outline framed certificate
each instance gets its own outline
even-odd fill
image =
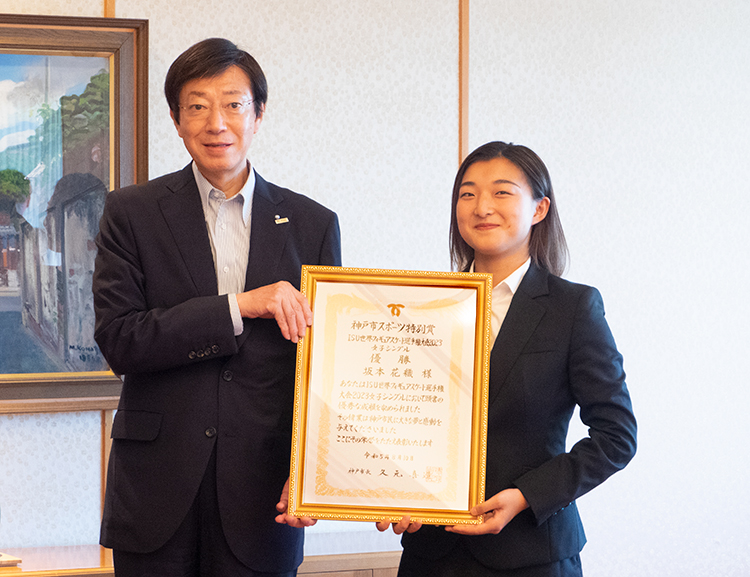
[[[303,266],[301,289],[311,303],[314,322],[298,345],[289,509],[291,515],[327,519],[363,521],[400,520],[405,514],[424,523],[450,525],[482,522],[468,511],[484,499],[492,278],[490,274],[425,272]]]

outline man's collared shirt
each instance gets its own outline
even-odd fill
[[[256,181],[254,169],[248,164],[248,177],[242,189],[231,198],[227,200],[225,193],[215,188],[200,172],[193,161],[192,167],[200,195],[217,277],[218,295],[227,294],[234,327],[234,334],[239,335],[242,331],[242,320],[236,295],[244,291],[249,253],[252,200]]]

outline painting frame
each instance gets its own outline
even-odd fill
[[[0,14],[0,53],[70,56],[104,56],[109,59],[110,115],[110,190],[148,181],[148,19],[133,19]],[[110,371],[65,372],[0,374],[0,413],[22,411],[29,401],[47,402],[57,411],[64,404],[63,410],[112,409],[121,390],[121,380]]]
[[[302,267],[301,291],[310,301],[315,319],[298,345],[289,488],[289,514],[319,519],[361,521],[400,520],[404,515],[431,525],[479,524],[483,518],[470,515],[471,508],[484,501],[489,368],[492,277],[487,274],[350,268],[306,265]],[[432,473],[440,471],[439,481]]]

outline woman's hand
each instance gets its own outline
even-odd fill
[[[446,531],[464,535],[498,534],[517,514],[526,509],[529,505],[520,490],[514,488],[502,491],[480,504],[472,508],[470,512],[475,516],[484,515],[483,523],[476,525],[457,525],[450,527],[446,527]]]
[[[289,490],[289,479],[287,479],[282,491],[279,502],[277,503],[276,508],[279,513],[274,520],[280,524],[285,524],[297,528],[302,528],[312,526],[318,521],[309,517],[296,517],[288,514]]]
[[[410,516],[404,516],[399,523],[392,523],[389,517],[380,522],[376,523],[376,526],[379,531],[383,532],[387,530],[389,526],[392,526],[393,531],[396,535],[400,535],[405,532],[413,533],[420,529],[422,525],[420,521],[410,522]]]

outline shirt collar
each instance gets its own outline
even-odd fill
[[[531,259],[529,258],[517,269],[499,284],[505,284],[514,295],[530,266]]]
[[[240,191],[232,198],[241,197],[243,204],[243,220],[246,227],[250,220],[253,195],[256,181],[256,177],[254,169],[248,161],[248,178]],[[209,196],[212,190],[216,190],[221,196],[225,196],[223,192],[213,186],[202,174],[199,170],[195,162],[192,162],[192,169],[200,195],[202,204],[204,210],[204,214],[208,214],[207,209],[208,208]]]
[[[523,278],[530,267],[531,261],[530,256],[524,263],[507,277],[504,279],[493,288],[493,292],[501,287],[505,287],[514,295],[523,279]],[[469,272],[474,272],[474,262],[472,262]]]

